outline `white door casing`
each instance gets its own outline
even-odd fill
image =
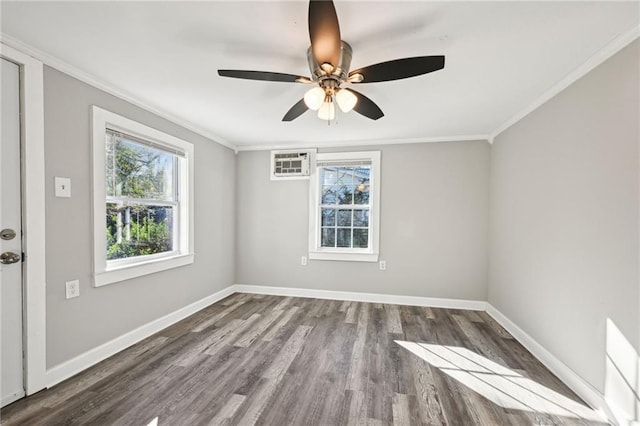
[[[25,395],[23,379],[23,363],[22,256],[20,153],[20,70],[18,65],[2,58],[0,74],[1,80],[1,105],[0,186],[1,190],[0,211],[0,226],[2,233],[0,240],[0,252],[3,258],[0,262],[0,336],[0,406],[4,406],[20,398]]]
[[[30,395],[47,387],[46,354],[46,313],[45,196],[44,127],[44,96],[43,63],[7,44],[0,35],[0,56],[20,66],[21,124],[21,147],[22,223],[22,246],[25,256],[22,266],[23,280],[24,336],[23,345],[26,395]]]

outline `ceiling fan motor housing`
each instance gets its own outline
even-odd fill
[[[322,67],[323,64],[318,63],[313,54],[311,47],[307,50],[307,58],[310,71],[313,81],[320,82],[329,79],[336,80],[338,84],[346,81],[348,77],[352,56],[352,47],[347,43],[341,40],[341,50],[338,64],[330,64],[333,66],[333,70],[328,74]]]

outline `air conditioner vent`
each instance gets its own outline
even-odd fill
[[[287,150],[285,151],[271,151],[271,180],[302,179],[308,179],[310,172],[311,156],[315,154],[315,150]]]

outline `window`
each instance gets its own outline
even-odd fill
[[[94,233],[94,256],[95,270],[94,285],[100,286],[188,264],[193,262],[193,166],[193,145],[187,142],[118,115],[93,106],[93,133]]]
[[[315,165],[310,182],[310,222],[309,255],[310,259],[359,261],[378,261],[379,223],[379,198],[380,152],[356,152],[345,153],[317,154]]]

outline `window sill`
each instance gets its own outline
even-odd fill
[[[325,260],[344,261],[367,262],[377,262],[379,257],[378,253],[355,253],[333,252],[319,252],[309,252],[309,259],[314,260]]]
[[[187,265],[193,263],[194,259],[194,254],[177,255],[172,257],[156,259],[148,261],[113,268],[100,273],[96,273],[94,277],[94,286],[98,287],[123,281],[138,277],[155,273]]]

